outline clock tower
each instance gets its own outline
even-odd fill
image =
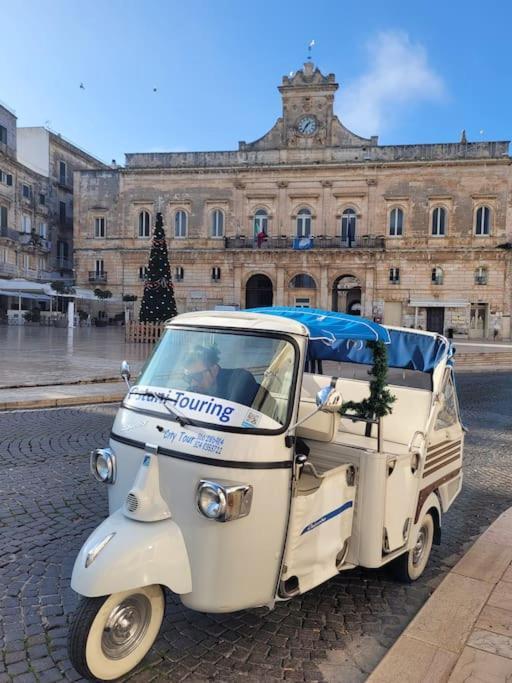
[[[369,139],[358,136],[344,127],[334,112],[334,98],[339,86],[333,73],[324,76],[312,61],[307,61],[301,70],[283,77],[279,90],[282,96],[282,115],[271,130],[261,138],[251,143],[239,142],[239,150],[263,150],[292,148],[299,149],[309,149],[331,147],[363,147],[377,145],[377,136]]]

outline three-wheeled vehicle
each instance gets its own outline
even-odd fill
[[[390,564],[399,578],[411,582],[423,574],[433,543],[440,543],[442,517],[461,489],[463,437],[452,370],[450,343],[439,334],[387,327],[353,316],[308,309],[272,308],[241,312],[199,312],[180,315],[171,320],[134,386],[129,386],[129,367],[122,365],[129,390],[116,417],[107,448],[99,448],[91,454],[92,474],[107,485],[110,515],[88,538],[75,561],[71,586],[83,596],[70,625],[69,657],[82,676],[108,681],[127,673],[144,657],[158,635],[165,609],[164,588],[178,594],[186,607],[205,612],[227,612],[275,604],[309,590],[345,570],[359,566],[375,568]],[[370,341],[384,343],[387,350],[389,389],[395,398],[391,414],[370,421],[339,410],[346,401],[358,402],[368,397],[372,354]]]

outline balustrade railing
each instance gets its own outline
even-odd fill
[[[225,249],[261,249],[265,250],[284,249],[347,249],[351,248],[368,249],[383,249],[385,245],[385,241],[383,236],[376,236],[366,235],[351,239],[344,239],[337,237],[319,235],[310,237],[270,236],[265,239],[241,236],[229,237],[225,237]]]

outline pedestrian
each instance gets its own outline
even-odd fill
[[[500,332],[500,328],[499,321],[496,319],[494,323],[493,330],[493,339],[495,342]]]

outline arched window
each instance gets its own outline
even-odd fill
[[[290,288],[311,289],[316,289],[316,284],[313,278],[309,274],[301,273],[294,276],[291,280],[289,284]]]
[[[175,213],[175,237],[187,237],[187,215],[185,211],[180,210]]]
[[[150,236],[151,222],[150,215],[148,211],[143,210],[139,213],[138,222],[138,231],[139,237],[145,238]]]
[[[432,229],[431,234],[434,236],[445,236],[446,220],[446,210],[442,207],[436,207],[432,213]]]
[[[356,213],[354,209],[350,208],[344,210],[342,215],[341,222],[341,241],[349,246],[355,241],[356,227]]]
[[[436,285],[442,285],[444,280],[444,273],[441,267],[433,267],[431,275],[432,283]]]
[[[268,236],[268,212],[264,209],[258,209],[254,215],[254,223],[253,225],[255,238],[259,233],[264,233]]]
[[[306,238],[311,236],[312,216],[311,212],[308,208],[303,208],[298,212],[297,219],[297,237],[302,238]]]
[[[400,208],[393,208],[390,213],[389,218],[389,236],[402,236],[403,232],[403,210]]]
[[[475,271],[475,285],[486,285],[488,282],[488,269],[484,266],[479,266]]]
[[[211,233],[212,237],[223,237],[224,233],[224,215],[221,210],[215,209],[211,215],[212,219],[211,226]]]
[[[475,234],[481,236],[490,235],[490,208],[486,206],[482,206],[477,209],[476,213],[475,228]]]

